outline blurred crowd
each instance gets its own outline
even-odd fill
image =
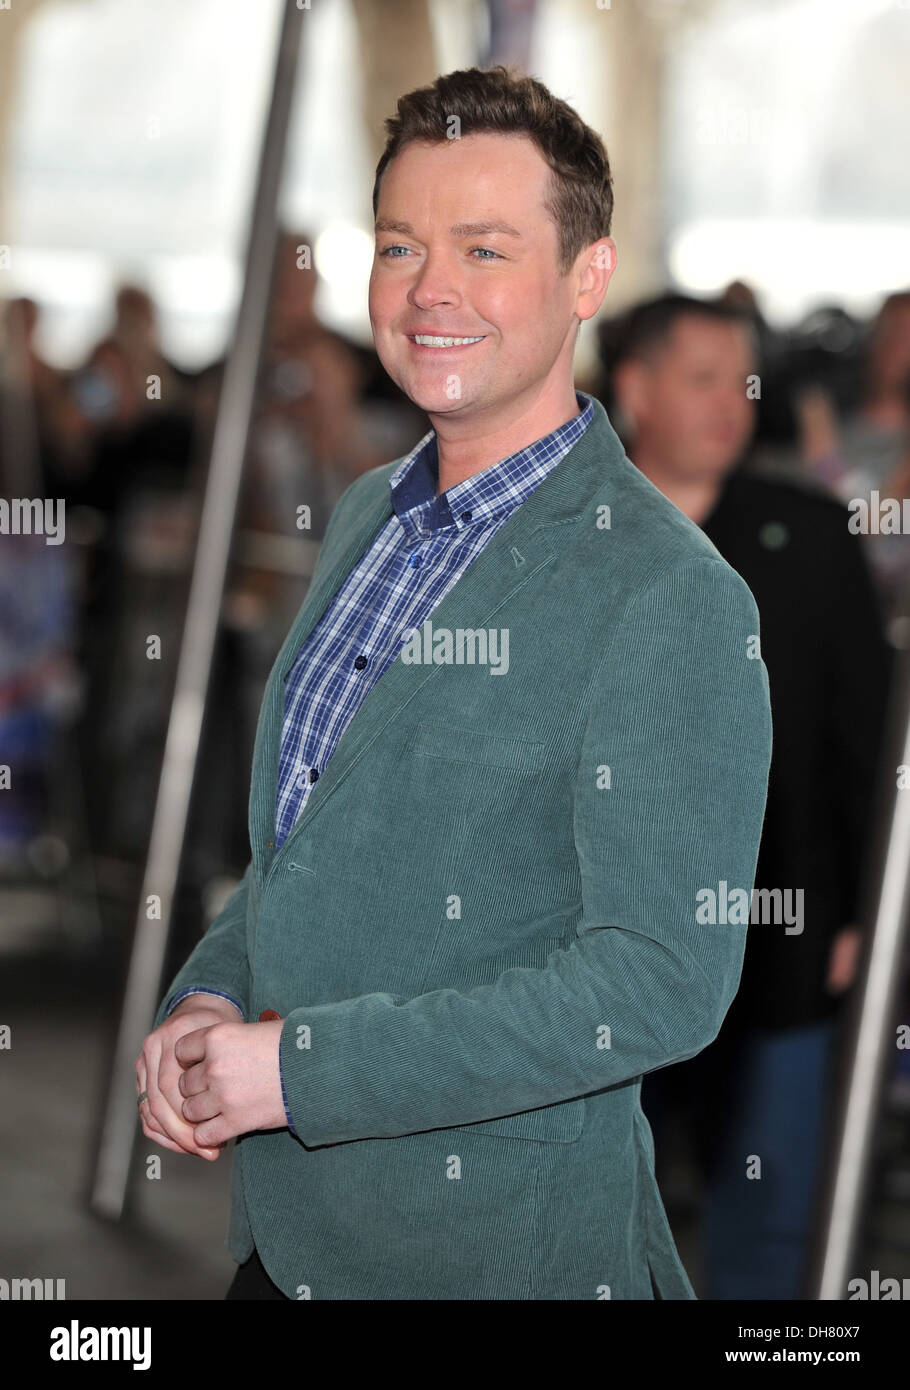
[[[669,293],[601,323],[597,373],[577,384],[602,400],[635,465],[703,530],[751,587],[761,614],[762,651],[771,682],[775,751],[755,887],[804,892],[800,930],[769,924],[750,928],[742,985],[717,1043],[695,1060],[646,1077],[642,1101],[658,1137],[686,1115],[705,1186],[705,1259],[710,1298],[793,1298],[799,1295],[840,1020],[861,959],[864,877],[870,856],[895,648],[905,642],[910,610],[910,528],[894,524],[905,500],[910,517],[910,291],[890,295],[867,323],[832,305],[783,331],[767,325],[751,288],[737,281],[710,302]],[[102,895],[125,865],[123,931],[132,918],[154,802],[224,361],[194,373],[179,368],[162,349],[154,301],[142,287],[124,284],[116,294],[110,329],[74,370],[55,370],[36,347],[42,306],[24,297],[6,303],[0,376],[0,497],[65,499],[66,545],[47,545],[42,535],[4,535],[0,547],[0,741],[11,778],[0,801],[0,873],[13,884],[30,875],[64,878],[73,855],[90,857]],[[248,857],[246,814],[255,723],[265,676],[303,596],[331,510],[353,477],[408,452],[429,424],[388,379],[374,353],[324,326],[316,310],[317,275],[301,255],[312,239],[289,231],[280,240],[233,558],[217,647],[183,874],[188,897],[177,929],[196,934],[210,884],[241,873]],[[758,1202],[747,1188],[743,1156],[760,1152],[772,1175]],[[699,1100],[711,1096],[712,1114],[700,1115]]]
[[[825,1148],[849,995],[863,960],[877,815],[895,778],[887,725],[896,651],[907,639],[910,532],[901,525],[910,479],[910,293],[890,296],[870,326],[857,325],[837,310],[818,312],[790,335],[771,333],[746,285],[736,284],[711,303],[672,293],[640,305],[602,330],[605,368],[602,392],[635,466],[704,532],[753,592],[760,615],[761,649],[770,681],[774,747],[741,984],[716,1042],[688,1062],[649,1073],[641,1097],[661,1155],[678,1153],[683,1132],[700,1175],[705,1297],[712,1299],[796,1299],[805,1295],[813,1216],[822,1197]],[[892,1083],[907,1086],[906,1056],[898,1052]]]
[[[6,538],[0,550],[0,719],[18,774],[1,808],[0,868],[8,877],[31,871],[41,857],[42,829],[75,811],[103,880],[107,867],[140,862],[147,844],[224,360],[190,373],[169,360],[161,345],[155,305],[146,290],[125,284],[116,293],[111,328],[76,368],[60,372],[43,360],[36,345],[41,307],[27,298],[6,304],[0,396],[0,496],[64,498],[67,544],[52,548],[37,536]],[[426,429],[426,420],[384,375],[374,354],[326,327],[316,313],[317,272],[310,267],[310,237],[288,232],[280,238],[228,590],[225,596],[204,745],[206,805],[194,819],[189,877],[209,878],[245,860],[245,810],[255,721],[262,683],[303,595],[328,518],[341,492],[359,473],[404,453]]]

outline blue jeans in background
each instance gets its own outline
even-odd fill
[[[710,1300],[794,1300],[804,1296],[802,1285],[822,1164],[827,1107],[830,1099],[837,1021],[833,1020],[784,1030],[743,1028],[727,1041],[722,1037],[692,1061],[645,1076],[641,1100],[654,1133],[658,1152],[666,1141],[666,1105],[669,1094],[694,1126],[704,1171],[703,1212],[705,1290],[701,1296]],[[747,1177],[750,1154],[761,1159],[761,1177]]]

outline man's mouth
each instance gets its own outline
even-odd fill
[[[407,335],[411,341],[420,347],[435,349],[442,349],[469,346],[483,340],[484,335],[465,337],[419,334]]]

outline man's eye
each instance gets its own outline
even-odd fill
[[[397,259],[402,258],[394,253],[401,252],[406,254],[410,254],[409,248],[396,244],[386,248],[378,253],[379,255],[390,259]],[[472,249],[472,254],[480,253],[480,259],[502,259],[502,255],[491,248],[476,247]]]

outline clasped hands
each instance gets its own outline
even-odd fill
[[[146,1038],[136,1064],[137,1094],[148,1093],[139,1110],[145,1137],[174,1152],[193,1154],[214,1162],[229,1139],[254,1130],[287,1128],[278,1058],[283,1021],[244,1023],[233,1005],[217,996],[193,995],[181,1001],[166,1020]]]

